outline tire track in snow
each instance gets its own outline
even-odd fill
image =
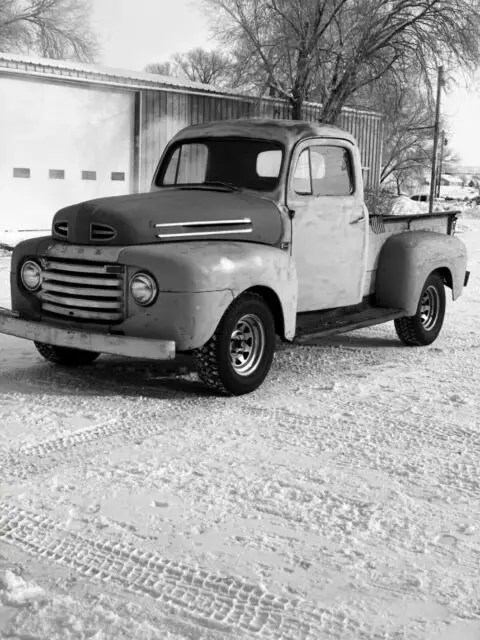
[[[352,405],[345,406],[339,416],[341,429],[332,428],[330,417],[327,423],[321,417],[301,414],[286,408],[270,408],[245,404],[236,407],[238,415],[275,428],[274,443],[269,438],[269,446],[280,450],[287,446],[296,446],[300,438],[303,444],[310,442],[309,449],[312,457],[325,450],[339,451],[336,461],[339,466],[351,465],[354,460],[364,467],[389,473],[402,479],[424,475],[429,468],[440,484],[450,489],[456,489],[467,495],[480,493],[480,481],[471,471],[480,453],[480,437],[477,431],[460,427],[443,429],[436,421],[424,422],[420,428],[414,423],[416,419],[414,415],[395,422],[391,419],[372,429],[358,423]],[[191,403],[172,403],[164,400],[160,407],[121,419],[115,419],[38,443],[0,452],[0,477],[25,479],[48,472],[52,468],[58,468],[60,454],[62,463],[75,464],[80,448],[84,453],[92,449],[99,441],[116,438],[123,444],[171,431],[175,421],[183,425],[193,417]],[[450,452],[454,446],[462,449],[462,455],[439,457],[433,454],[440,441]],[[203,423],[212,424],[212,409],[195,417],[195,429],[201,428]],[[228,408],[215,406],[213,410],[218,422],[224,417],[232,420]],[[409,452],[408,458],[398,456],[395,450],[389,450],[398,443]]]
[[[82,429],[34,444],[6,450],[0,450],[0,478],[12,476],[18,479],[25,479],[46,472],[52,467],[58,468],[59,461],[58,456],[63,453],[60,463],[72,462],[71,457],[79,458],[76,453],[80,448],[86,449],[94,445],[99,441],[111,438],[118,438],[125,442],[133,442],[140,439],[161,434],[171,428],[176,418],[180,421],[184,420],[184,415],[192,416],[192,407],[188,405],[184,407],[165,402],[162,406],[160,417],[153,411],[143,412],[129,417],[134,423],[121,420],[114,418],[93,426]]]
[[[480,455],[480,431],[464,427],[448,425],[448,431],[439,427],[437,419],[427,423],[424,416],[420,416],[421,428],[419,428],[419,417],[413,414],[410,421],[406,420],[405,414],[403,414],[403,421],[395,423],[394,429],[396,433],[404,435],[410,439],[414,438],[420,442],[437,445],[439,440],[450,446],[455,445],[468,446],[476,449]],[[272,409],[260,406],[246,406],[241,408],[246,412],[268,420],[273,424],[278,424],[287,427],[298,425],[318,428],[321,424],[321,418],[317,415],[307,415],[298,413],[287,408],[276,407]],[[343,412],[342,418],[356,421],[358,415],[349,415],[366,408],[358,405],[343,403],[344,408],[349,410]],[[376,412],[388,417],[391,405],[376,398],[375,403]],[[384,431],[380,433],[373,434],[378,444],[392,441],[392,432]],[[344,433],[334,432],[329,428],[330,437],[336,440],[346,439]],[[382,404],[382,411],[377,410]],[[390,417],[386,422],[391,422]]]
[[[155,553],[142,550],[129,543],[114,543],[106,539],[92,540],[63,528],[50,519],[4,504],[0,506],[0,541],[14,545],[35,556],[73,568],[86,577],[115,582],[127,589],[158,601],[166,612],[187,617],[201,625],[226,632],[243,632],[255,637],[279,640],[318,640],[324,639],[387,640],[389,633],[378,633],[341,612],[332,612],[300,598],[289,598],[272,594],[263,587],[238,578],[205,571],[186,564],[168,560]]]
[[[112,420],[94,426],[83,429],[38,443],[0,452],[0,476],[25,479],[48,470],[54,457],[61,453],[65,453],[82,446],[92,444],[103,438],[108,438],[116,436],[126,427],[116,420]],[[147,430],[144,425],[137,425],[134,429],[137,438],[140,434]]]
[[[347,411],[339,413],[341,429],[332,428],[331,417],[326,421],[318,416],[300,414],[289,409],[254,406],[243,406],[245,412],[249,412],[268,425],[276,425],[275,444],[269,441],[269,446],[280,450],[286,446],[293,446],[301,439],[303,448],[308,441],[310,455],[314,457],[327,450],[337,452],[335,464],[344,467],[356,464],[369,469],[386,472],[404,481],[409,478],[423,478],[427,475],[435,477],[440,485],[448,489],[478,497],[480,490],[480,480],[475,470],[480,452],[480,435],[477,429],[460,426],[454,427],[447,420],[442,424],[434,419],[418,423],[418,415],[404,416],[398,420],[391,417],[379,424],[366,425],[358,420],[364,406],[355,407],[348,404]],[[439,443],[445,452],[444,456],[438,456]],[[409,455],[399,456],[398,447]],[[389,415],[386,408],[380,415]]]

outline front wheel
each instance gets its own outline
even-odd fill
[[[245,293],[234,301],[227,310],[221,320],[214,335],[205,345],[194,352],[197,369],[200,378],[209,389],[228,395],[240,395],[252,392],[260,386],[269,372],[274,356],[276,340],[275,323],[270,309],[261,296],[253,293]]]
[[[100,354],[96,352],[92,352],[68,347],[63,347],[35,341],[34,343],[36,348],[43,358],[49,362],[58,365],[72,367],[89,365],[95,361]]]
[[[398,336],[403,343],[408,346],[425,346],[431,344],[438,336],[442,327],[444,319],[446,307],[446,301],[444,283],[442,279],[438,273],[432,273],[427,279],[422,290],[416,314],[412,316],[395,319],[394,324]]]

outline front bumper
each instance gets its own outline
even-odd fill
[[[0,307],[0,333],[57,346],[67,347],[102,353],[112,354],[145,359],[158,360],[167,360],[174,359],[176,351],[174,341],[132,337],[99,333],[88,330],[71,329],[57,326],[43,322],[22,320],[18,314],[8,309]]]

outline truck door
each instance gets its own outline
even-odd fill
[[[353,305],[362,301],[367,255],[367,214],[364,206],[360,156],[357,148],[347,141],[323,138],[304,141],[298,145],[293,155],[287,189],[287,203],[289,208],[294,211],[292,223],[292,254],[297,270],[299,293],[297,312],[304,312]]]

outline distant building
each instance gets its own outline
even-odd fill
[[[457,187],[463,185],[463,179],[456,175],[448,174],[442,174],[440,182],[441,186],[453,186]]]

